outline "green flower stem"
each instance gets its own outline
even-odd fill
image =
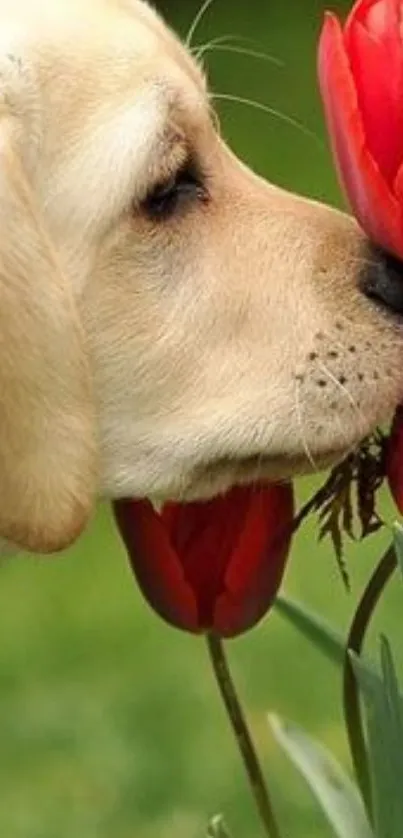
[[[250,786],[260,817],[267,838],[282,838],[277,824],[268,790],[256,751],[236,690],[229,668],[222,639],[216,633],[208,633],[206,638],[210,658],[220,693],[239,749]]]
[[[397,566],[397,558],[393,545],[387,550],[370,579],[357,608],[350,630],[347,643],[344,670],[343,697],[345,719],[350,749],[356,775],[369,818],[373,822],[371,784],[365,735],[360,703],[359,689],[356,677],[349,656],[351,650],[357,655],[361,654],[367,630],[377,605],[386,586]]]

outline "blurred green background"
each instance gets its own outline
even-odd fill
[[[2,564],[0,583],[0,837],[22,838],[204,838],[208,815],[224,811],[235,838],[257,838],[261,834],[210,672],[202,640],[182,635],[164,626],[147,609],[134,586],[106,508],[74,550],[53,560],[23,558]],[[229,34],[252,40],[243,46],[266,51],[281,62],[281,66],[222,51],[206,53],[213,90],[254,99],[302,124],[302,130],[279,118],[231,102],[220,103],[223,131],[235,150],[260,172],[284,186],[337,204],[339,196],[326,144],[315,74],[315,48],[324,5],[320,0],[215,0],[197,34],[196,44]],[[337,673],[273,614],[258,630],[230,645],[230,657],[241,692],[245,700],[273,790],[285,838],[330,838],[330,831],[312,803],[309,793],[279,752],[268,731],[265,712],[274,710],[304,726],[348,762],[339,709],[340,683]],[[312,606],[344,629],[361,587],[388,536],[383,534],[363,546],[350,546],[347,553],[354,591],[346,595],[328,545],[317,546],[314,524],[309,524],[297,538],[286,582],[286,592]],[[163,13],[181,33],[187,32],[200,0],[163,0]],[[389,592],[378,623],[398,640],[403,597],[397,584]],[[313,488],[309,480],[299,487],[300,498]],[[334,2],[333,7],[345,10],[346,4]]]

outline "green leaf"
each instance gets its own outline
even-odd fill
[[[367,818],[366,812],[357,788],[329,752],[321,745],[313,740],[295,725],[283,721],[271,714],[269,722],[277,740],[293,763],[305,779],[322,808],[337,838],[375,838]]]
[[[351,658],[362,693],[366,709],[369,754],[370,758],[375,828],[377,838],[403,838],[403,798],[402,789],[403,767],[403,702],[399,691],[397,678],[390,646],[386,638],[381,638],[381,655],[382,677],[378,679],[368,678],[368,673],[361,660],[352,654]]]
[[[345,641],[326,621],[299,604],[283,597],[278,597],[274,606],[281,615],[295,628],[316,646],[318,650],[323,652],[330,661],[342,667],[344,666],[346,647]],[[381,684],[380,676],[374,664],[360,657],[360,667],[364,678],[364,673],[369,683],[373,682]]]
[[[212,818],[209,824],[207,832],[207,838],[231,838],[223,818],[220,814]]]
[[[278,613],[297,629],[333,662],[342,666],[345,658],[346,646],[344,639],[327,623],[323,619],[299,604],[289,599],[282,597],[277,597],[274,606]]]
[[[397,522],[395,522],[392,528],[393,540],[394,545],[399,566],[402,575],[403,577],[403,529],[402,525]]]
[[[344,666],[346,650],[346,643],[342,636],[335,631],[325,620],[294,601],[278,596],[274,606],[278,612],[282,616],[332,662],[342,667]],[[361,666],[366,669],[369,678],[380,679],[377,670],[370,662],[364,661]]]

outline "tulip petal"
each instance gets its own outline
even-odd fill
[[[197,603],[199,625],[207,630],[213,628],[215,607],[218,597],[225,591],[225,578],[227,569],[242,533],[249,507],[251,492],[250,487],[235,487],[223,496],[219,496],[207,501],[182,504],[167,504],[163,511],[163,519],[171,528],[171,543],[181,561],[184,577],[194,593]]]
[[[239,540],[228,567],[225,579],[225,591],[217,600],[214,617],[214,628],[221,636],[232,637],[243,633],[259,622],[267,612],[274,599],[282,580],[291,538],[294,507],[292,486],[288,484],[249,489],[248,510]]]
[[[393,191],[400,205],[403,207],[403,162],[399,167],[393,186]]]
[[[365,131],[368,149],[391,188],[403,155],[403,55],[402,45],[399,38],[397,51],[396,47],[398,19],[388,29],[385,37],[381,40],[375,37],[360,23],[355,22],[349,27],[348,35],[345,39],[357,93],[360,112]]]
[[[390,436],[387,442],[386,465],[387,476],[392,495],[400,512],[403,513],[403,409],[401,406],[396,412]]]
[[[401,212],[399,206],[368,149],[357,97],[357,93],[345,48],[342,29],[336,16],[327,13],[320,40],[318,66],[320,84],[331,141],[340,181],[344,188],[354,213],[365,231],[377,244],[403,257],[403,228]]]
[[[114,504],[115,517],[129,556],[130,563],[145,598],[159,615],[173,626],[195,633],[200,632],[197,604],[192,590],[185,579],[182,567],[177,555],[171,544],[168,532],[161,517],[148,500],[140,501],[120,500]]]
[[[381,37],[387,28],[393,25],[399,16],[399,7],[402,0],[370,0],[357,0],[352,7],[348,16],[344,29],[345,33],[348,37],[350,27],[357,21],[365,25],[367,29],[377,36]]]

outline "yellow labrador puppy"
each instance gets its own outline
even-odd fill
[[[403,338],[397,316],[403,307],[397,264],[371,248],[353,222],[342,214],[274,188],[256,176],[233,155],[218,135],[202,71],[149,5],[139,0],[0,0],[0,537],[39,553],[63,548],[80,534],[98,497],[147,496],[188,500],[217,494],[233,484],[261,478],[275,479],[322,468],[340,458],[390,414],[403,395]]]

